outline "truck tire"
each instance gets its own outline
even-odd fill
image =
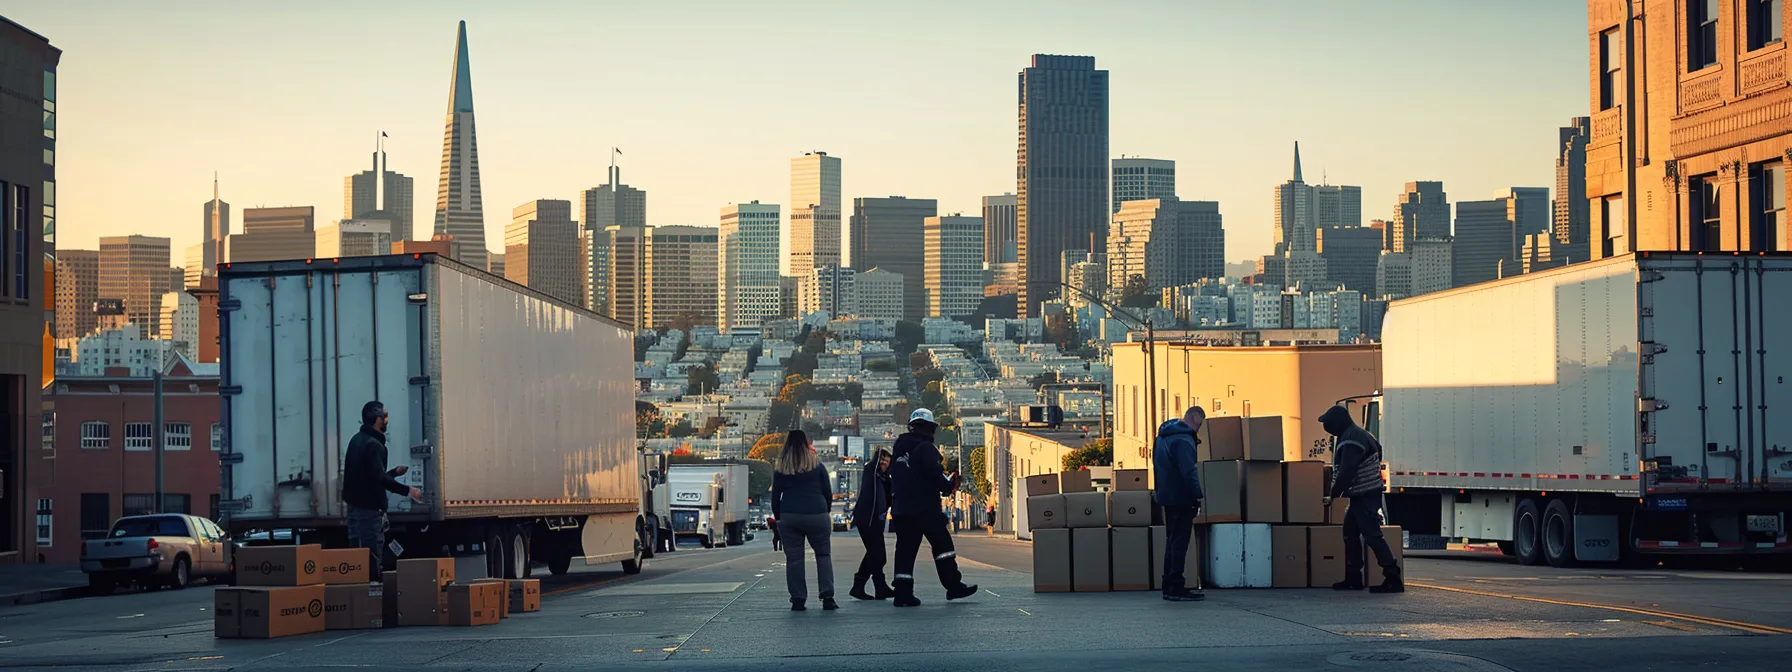
[[[555,549],[551,555],[547,558],[547,565],[549,570],[552,575],[557,576],[565,575],[569,570],[571,561],[571,553],[563,549]]]
[[[1563,568],[1575,565],[1575,541],[1572,512],[1565,500],[1557,499],[1549,502],[1543,513],[1540,543],[1546,561],[1553,567]]]
[[[509,533],[510,541],[504,548],[506,561],[504,578],[511,579],[521,579],[528,578],[531,568],[531,564],[528,552],[529,547],[526,535],[522,529],[518,528]]]
[[[190,583],[191,576],[190,571],[191,566],[189,560],[186,556],[182,555],[176,558],[166,584],[168,588],[175,590],[185,589]]]
[[[715,543],[712,535],[707,535],[707,534],[701,538],[701,544],[703,548],[709,549],[714,547]]]
[[[650,514],[637,521],[640,543],[642,548],[641,557],[647,559],[654,557],[657,546],[657,518]]]
[[[621,561],[623,572],[627,575],[632,575],[639,574],[644,567],[644,550],[639,540],[637,540],[634,550],[634,557],[628,560]]]
[[[104,596],[112,594],[116,588],[116,583],[112,578],[96,574],[88,574],[89,588],[89,594],[96,596]]]
[[[1540,545],[1540,534],[1542,526],[1542,517],[1541,512],[1535,500],[1527,498],[1519,501],[1514,514],[1514,521],[1512,531],[1514,552],[1520,565],[1537,565],[1543,561]]]
[[[507,576],[507,566],[508,562],[505,542],[499,532],[493,531],[488,534],[485,543],[486,567],[486,578],[498,578]]]

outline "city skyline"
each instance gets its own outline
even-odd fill
[[[482,181],[495,208],[541,198],[566,199],[602,179],[609,146],[621,146],[640,186],[667,195],[649,225],[707,225],[721,204],[788,194],[788,157],[815,146],[855,158],[842,198],[901,193],[938,198],[944,211],[974,211],[981,196],[1013,191],[1013,77],[1034,52],[1091,55],[1113,75],[1111,157],[1139,154],[1180,161],[1183,198],[1220,201],[1230,214],[1231,258],[1246,258],[1269,251],[1271,205],[1258,195],[1286,176],[1285,146],[1301,139],[1308,169],[1336,184],[1361,184],[1370,217],[1389,210],[1404,181],[1437,179],[1472,194],[1519,184],[1552,184],[1555,128],[1587,107],[1584,77],[1564,64],[1584,59],[1584,35],[1573,29],[1586,8],[1538,3],[1523,11],[1498,13],[1406,3],[1353,10],[1245,12],[1218,6],[1159,6],[1164,14],[1194,16],[1246,30],[1274,22],[1298,45],[1285,55],[1229,38],[1197,47],[1184,45],[1172,31],[1148,31],[1135,45],[1102,38],[1103,32],[1056,16],[970,47],[934,49],[965,21],[997,8],[941,8],[931,14],[945,33],[918,43],[896,33],[910,18],[893,16],[860,55],[816,66],[827,71],[892,71],[895,81],[847,82],[805,112],[776,120],[766,111],[700,112],[685,104],[716,79],[740,77],[778,82],[797,75],[781,65],[798,55],[775,49],[761,57],[717,62],[699,37],[656,46],[654,23],[706,10],[722,25],[739,16],[777,22],[736,8],[630,10],[613,18],[644,30],[601,47],[514,49],[520,41],[551,43],[532,21],[445,2],[441,8],[351,10],[357,21],[327,21],[275,8],[230,12],[113,11],[94,24],[75,7],[24,8],[15,18],[62,36],[71,56],[63,69],[64,127],[92,129],[62,143],[63,247],[91,248],[99,236],[138,233],[171,237],[177,250],[200,241],[185,223],[219,171],[224,199],[240,206],[334,204],[343,176],[364,166],[366,135],[385,129],[393,172],[433,175],[440,159],[441,62],[452,56],[443,37],[463,18],[479,52]],[[171,70],[189,68],[199,82],[236,71],[237,64],[192,61],[194,46],[147,42],[155,25],[172,21],[209,26],[229,45],[248,38],[237,27],[269,19],[297,23],[325,39],[361,40],[372,23],[401,16],[405,20],[378,29],[384,50],[329,56],[300,73],[277,63],[263,76],[304,92],[329,81],[333,101],[294,117],[292,93],[256,86],[234,89],[212,107],[233,110],[228,119],[172,98],[184,89]],[[1259,91],[1252,104],[1174,115],[1183,96],[1242,89],[1253,75],[1323,53],[1335,67],[1365,73],[1349,83],[1318,82],[1337,112],[1318,119],[1278,91]],[[619,72],[594,95],[567,93],[565,76],[622,48],[665,61],[646,72]],[[1201,92],[1159,91],[1146,82],[1196,68],[1214,49],[1256,62],[1240,74],[1212,71]],[[1408,72],[1446,72],[1457,82],[1395,108],[1373,105],[1375,90]],[[1375,31],[1410,30],[1417,40],[1398,50],[1352,39],[1346,54],[1329,56],[1345,43],[1337,24],[1386,24]],[[1525,75],[1544,102],[1520,107],[1471,83]],[[116,96],[149,101],[149,121],[96,122]],[[811,11],[793,29],[837,29],[869,9]],[[312,53],[310,38],[256,44],[265,53]],[[1528,27],[1540,13],[1559,14],[1518,42],[1507,37],[1520,19]],[[940,92],[963,101],[945,114],[915,101]],[[120,218],[115,202],[146,203],[142,217]],[[486,216],[486,239],[496,240],[505,222]],[[379,81],[359,82],[357,67],[381,70]],[[131,150],[116,151],[121,132],[138,138]],[[289,133],[273,133],[275,119],[296,121]],[[148,123],[198,134],[145,132]],[[1460,21],[1477,28],[1441,37]],[[1393,142],[1407,142],[1399,153],[1376,150]],[[267,154],[292,159],[268,165]],[[918,63],[891,70],[897,59]]]

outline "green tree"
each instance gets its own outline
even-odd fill
[[[692,367],[687,371],[687,383],[686,394],[693,395],[705,394],[716,391],[720,385],[719,375],[711,364],[705,364]]]
[[[1067,471],[1074,471],[1093,466],[1111,466],[1113,461],[1113,454],[1112,441],[1108,439],[1097,439],[1087,443],[1082,447],[1068,453],[1063,457],[1062,466]]]
[[[637,427],[636,433],[637,437],[653,437],[664,431],[664,424],[657,406],[650,402],[635,400],[635,415]]]
[[[987,451],[985,447],[979,446],[972,449],[967,456],[969,463],[968,471],[971,479],[976,485],[977,492],[987,494],[992,492],[991,485],[988,478],[987,457]]]
[[[826,345],[826,337],[825,332],[818,330],[809,334],[801,350],[807,354],[817,355],[825,351]]]
[[[775,400],[770,405],[768,413],[767,430],[777,432],[795,428],[795,420],[797,416],[796,407],[787,401]]]
[[[668,430],[668,435],[672,438],[687,438],[696,435],[698,431],[690,422],[682,420]]]
[[[925,332],[923,327],[918,323],[906,321],[898,321],[893,332],[892,349],[899,354],[907,354],[913,352],[917,346],[925,340]]]
[[[1122,289],[1120,302],[1123,307],[1140,308],[1155,307],[1158,303],[1159,297],[1154,295],[1149,289],[1142,275],[1135,274],[1128,277]]]
[[[931,357],[928,353],[922,352],[915,352],[908,355],[908,359],[911,371],[920,372],[933,366]]]
[[[814,371],[818,366],[818,359],[816,354],[800,350],[789,357],[785,368],[786,374],[796,374],[806,376],[812,376]]]
[[[1071,324],[1068,316],[1059,314],[1051,314],[1044,317],[1044,337],[1047,342],[1057,345],[1061,351],[1071,349],[1076,346],[1078,339],[1076,331]]]

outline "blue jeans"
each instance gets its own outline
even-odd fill
[[[1164,569],[1161,583],[1162,591],[1166,594],[1178,593],[1187,589],[1185,573],[1188,551],[1191,539],[1193,523],[1198,511],[1199,506],[1163,506],[1163,513],[1166,530],[1166,542],[1164,552]]]
[[[370,581],[381,581],[382,564],[385,542],[385,533],[387,525],[386,512],[382,510],[361,508],[350,505],[345,505],[350,548],[365,548],[370,550],[369,564],[372,574]]]

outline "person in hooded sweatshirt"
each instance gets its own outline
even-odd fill
[[[1344,406],[1336,405],[1320,416],[1319,421],[1327,432],[1335,437],[1333,481],[1324,503],[1329,507],[1335,499],[1348,498],[1349,502],[1343,527],[1346,579],[1333,585],[1334,590],[1361,590],[1365,587],[1364,544],[1374,553],[1385,578],[1381,585],[1368,589],[1374,593],[1401,593],[1404,587],[1400,569],[1389,545],[1381,532],[1384,481],[1381,474],[1382,450],[1378,440],[1366,430],[1357,426]]]
[[[940,504],[940,498],[956,491],[959,480],[958,474],[946,475],[943,470],[941,454],[933,442],[937,428],[932,411],[924,408],[913,411],[909,423],[909,431],[900,436],[893,445],[890,471],[892,503],[892,523],[897,539],[893,586],[895,593],[894,606],[913,607],[922,604],[914,595],[914,563],[924,537],[934,554],[935,568],[950,601],[972,596],[979,587],[963,583],[947,518]]]
[[[1153,450],[1153,465],[1156,475],[1154,498],[1163,509],[1166,537],[1163,562],[1162,597],[1166,601],[1189,602],[1203,599],[1203,593],[1186,587],[1185,570],[1193,523],[1205,496],[1199,479],[1197,449],[1200,442],[1196,435],[1205,418],[1204,408],[1196,406],[1188,408],[1182,418],[1169,420],[1159,428]]]
[[[866,462],[862,472],[859,494],[853,510],[852,524],[858,531],[866,550],[849,595],[859,600],[882,600],[894,597],[894,593],[886,581],[884,570],[886,561],[885,538],[885,522],[891,505],[889,472],[892,454],[880,447],[874,456]],[[875,592],[868,594],[865,590],[867,581],[872,582]]]

